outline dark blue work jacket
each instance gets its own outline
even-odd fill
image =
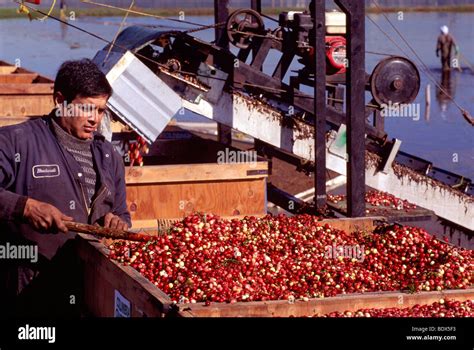
[[[79,164],[67,150],[61,146],[51,129],[51,115],[43,118],[29,121],[16,125],[0,128],[0,222],[10,221],[21,218],[27,197],[48,203],[56,207],[65,214],[72,217],[78,222],[93,224],[99,221],[105,215],[110,212],[120,217],[130,225],[130,215],[127,208],[124,167],[122,159],[116,151],[114,147],[101,136],[96,133],[91,147],[97,173],[98,189],[90,208],[87,207],[85,177]]]

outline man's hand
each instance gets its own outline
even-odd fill
[[[37,230],[42,231],[46,231],[50,230],[63,232],[67,234],[68,230],[63,221],[72,221],[73,218],[65,215],[55,207],[47,203],[42,202],[35,200],[29,197],[24,208],[23,216],[29,223],[32,226]]]
[[[128,224],[119,217],[113,214],[114,213],[109,213],[104,216],[104,226],[105,228],[109,228],[121,230],[128,230],[129,228]]]

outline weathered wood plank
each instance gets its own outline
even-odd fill
[[[0,84],[27,84],[32,83],[38,78],[39,74],[33,73],[16,73],[12,74],[0,74]]]
[[[36,84],[22,83],[6,83],[0,85],[0,95],[26,95],[47,94],[52,95],[53,93],[54,85],[51,83],[40,83]]]
[[[252,177],[248,179],[223,181],[184,181],[180,184],[175,182],[138,185],[131,185],[127,182],[127,204],[133,220],[151,220],[159,218],[176,218],[183,217],[197,211],[211,213],[224,216],[245,215],[261,215],[266,213],[266,189],[265,178],[256,179]],[[193,176],[200,179],[199,173]],[[163,177],[160,181],[165,181],[167,177]],[[177,169],[184,168],[180,165]]]
[[[377,221],[384,221],[384,217],[362,217],[360,218],[347,218],[329,219],[325,219],[320,222],[323,224],[328,224],[337,229],[342,230],[349,233],[354,232],[359,230],[362,231],[368,231],[372,232],[377,225]]]
[[[410,307],[416,304],[429,304],[444,299],[453,299],[461,301],[465,301],[474,298],[474,289],[469,289],[465,290],[449,290],[437,292],[424,292],[413,294],[398,292],[390,292],[362,293],[342,295],[320,299],[311,299],[307,302],[303,301],[296,301],[292,303],[288,301],[248,302],[238,302],[233,304],[221,303],[211,303],[208,307],[203,304],[205,303],[185,304],[180,305],[180,311],[183,317],[189,317],[190,314],[198,317],[289,317],[291,316],[300,317],[326,314],[331,312],[356,311],[363,308],[392,308],[390,307],[403,308]]]
[[[47,114],[49,114],[54,106],[53,101],[52,94],[38,95],[0,95],[0,116],[14,117],[41,116]]]
[[[257,179],[266,177],[268,174],[268,163],[264,162],[256,162],[251,164],[247,163],[233,163],[219,164],[207,163],[203,164],[169,165],[135,167],[126,171],[126,184],[171,183],[202,181],[230,180],[243,179]]]
[[[6,65],[8,66],[0,66],[0,74],[9,74],[14,73],[17,69],[17,67],[13,66]]]
[[[6,74],[6,75],[14,73],[15,74],[35,74],[37,75],[36,82],[39,83],[52,83],[55,82],[51,79],[45,76],[38,74],[35,72],[31,71],[19,66],[14,65],[4,61],[0,61],[0,74]]]

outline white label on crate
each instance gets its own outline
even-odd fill
[[[118,290],[115,290],[115,296],[114,317],[124,317],[128,318],[131,317],[131,305],[129,300],[128,300],[123,296],[121,294]]]

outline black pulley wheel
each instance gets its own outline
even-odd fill
[[[372,73],[370,81],[372,95],[376,102],[381,105],[384,104],[388,105],[405,104],[413,102],[418,94],[420,87],[420,77],[418,69],[413,62],[403,57],[392,56],[385,59],[379,62]]]
[[[264,35],[264,25],[263,20],[259,13],[250,9],[241,9],[233,12],[228,18],[226,26],[227,33],[230,43],[239,48],[244,49],[248,48],[254,36],[253,34]]]

